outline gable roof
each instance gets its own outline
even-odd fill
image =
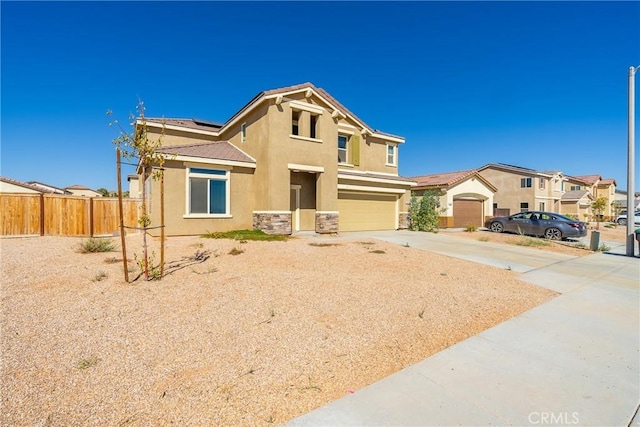
[[[470,178],[474,177],[480,180],[488,187],[495,192],[498,191],[496,187],[489,182],[480,175],[479,175],[477,170],[465,170],[461,171],[449,172],[417,176],[410,178],[417,182],[416,189],[425,188],[444,188],[453,186]]]
[[[197,158],[219,160],[225,161],[255,164],[256,160],[240,150],[228,141],[215,141],[188,145],[168,146],[160,148],[156,151],[169,155],[182,156]]]
[[[404,137],[380,131],[371,127],[353,113],[322,88],[318,88],[309,82],[260,92],[223,124],[194,119],[173,119],[145,118],[146,122],[152,126],[156,126],[164,124],[167,128],[175,129],[175,127],[198,131],[200,133],[209,133],[216,136],[223,132],[237,122],[246,114],[265,100],[276,99],[276,102],[283,102],[285,96],[308,91],[309,95],[313,94],[332,109],[331,113],[344,117],[348,117],[362,128],[366,133],[376,137],[391,139],[395,142],[404,143]],[[139,118],[137,123],[140,123]]]
[[[563,194],[561,198],[562,201],[576,201],[581,200],[587,194],[588,198],[593,199],[593,198],[588,190],[575,190],[573,191],[569,191]]]
[[[612,185],[617,186],[615,179],[611,178],[600,179],[599,185],[609,185],[614,184]]]
[[[95,190],[79,184],[78,184],[70,186],[66,187],[65,186],[65,190],[86,190],[95,191]]]
[[[29,181],[28,184],[29,184],[36,187],[41,191],[44,193],[61,194],[71,194],[70,192],[64,189],[47,184],[38,182],[36,181]]]
[[[602,179],[600,175],[595,174],[593,175],[586,175],[569,177],[570,179],[572,178],[578,181],[584,182],[585,183],[591,185],[595,184],[598,181]]]
[[[13,179],[6,177],[0,176],[0,181],[34,191],[50,194],[56,193],[56,191],[45,187],[36,185],[31,183],[28,183]]]
[[[198,119],[179,118],[145,117],[145,120],[153,126],[155,124],[164,124],[168,129],[183,128],[191,129],[200,131],[217,133],[223,125],[219,123]]]
[[[533,169],[512,165],[501,163],[489,163],[477,169],[478,172],[482,171],[486,169],[496,169],[504,171],[516,173],[526,175],[538,175],[551,176],[556,173],[559,173],[556,171],[551,172],[549,171],[538,171]]]

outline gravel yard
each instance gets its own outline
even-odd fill
[[[1,425],[277,425],[361,388],[445,348],[554,297],[555,293],[516,280],[516,273],[378,241],[346,241],[318,244],[300,238],[281,242],[241,242],[190,237],[168,239],[166,258],[171,273],[161,281],[124,283],[120,252],[83,254],[74,251],[82,239],[58,237],[0,239],[2,297],[1,318]],[[134,252],[140,254],[140,236],[128,236],[127,243],[131,260]],[[158,259],[158,241],[152,242]]]

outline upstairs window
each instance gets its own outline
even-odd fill
[[[348,137],[343,135],[339,135],[338,138],[338,163],[347,163],[348,138]]]
[[[546,180],[543,178],[539,178],[539,189],[544,190],[546,185]]]
[[[294,110],[292,110],[292,135],[299,135],[299,125],[298,127],[300,116],[300,111]]]
[[[532,178],[528,177],[530,178],[522,178],[521,181],[521,188],[528,188],[532,187]]]
[[[247,127],[246,123],[242,123],[241,128],[241,142],[245,142],[247,137]]]
[[[188,200],[188,214],[228,214],[229,206],[229,172],[225,170],[219,170],[195,168],[190,168],[188,174],[189,185]]]
[[[387,144],[387,154],[386,163],[387,165],[396,166],[397,162],[397,146],[389,144]]]
[[[311,114],[310,117],[310,135],[309,133],[310,138],[316,139],[317,137],[317,128],[319,115]]]
[[[573,185],[571,186],[570,187],[570,191],[576,191],[581,190],[581,186],[579,185]]]

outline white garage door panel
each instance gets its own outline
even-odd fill
[[[396,228],[396,204],[397,196],[393,195],[380,195],[349,193],[339,193],[338,198],[339,224],[339,231],[346,231],[377,230],[391,230]]]

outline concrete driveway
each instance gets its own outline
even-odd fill
[[[622,256],[625,247],[612,247],[611,252],[575,257],[525,248],[461,239],[442,232],[437,234],[398,231],[346,233],[338,238],[377,239],[520,272],[522,280],[560,292],[561,296],[455,345],[380,381],[289,422],[289,426],[396,425],[519,425],[640,426],[640,418],[637,414],[640,400],[640,259]]]

